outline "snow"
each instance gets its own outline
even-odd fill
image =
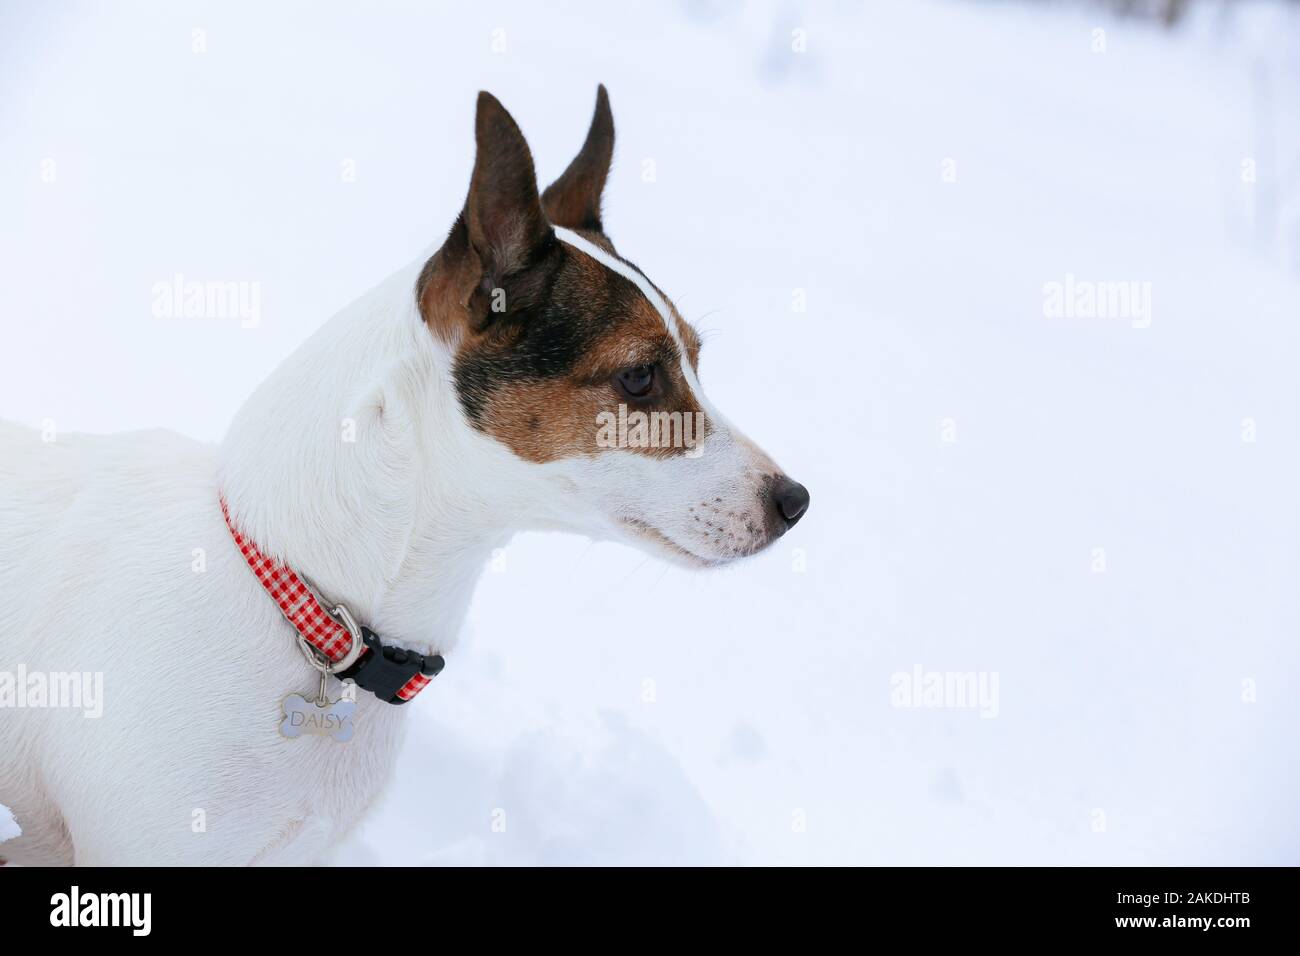
[[[19,837],[23,833],[11,810],[0,803],[0,843]]]
[[[0,380],[5,417],[99,432],[160,425],[216,440],[247,391],[331,312],[445,233],[468,184],[474,91],[491,88],[522,123],[544,178],[557,176],[582,140],[598,80],[608,85],[620,138],[605,216],[615,242],[708,331],[701,372],[710,397],[812,490],[810,515],[767,555],[721,573],[690,575],[623,548],[559,535],[522,535],[480,584],[463,644],[415,711],[393,789],[339,863],[837,863],[1300,864],[1294,729],[1299,719],[1295,365],[1300,313],[1300,17],[1272,3],[1205,8],[1174,34],[1077,5],[696,3],[625,5],[560,22],[543,9],[246,5],[6,10],[0,38],[0,199],[7,211],[0,249],[14,280],[0,287],[15,363]],[[173,274],[261,282],[262,323],[163,322],[149,315],[150,287]],[[1044,285],[1068,280],[1149,282],[1152,322],[1044,317]],[[997,716],[971,709],[891,707],[891,677],[917,669],[998,674]],[[790,51],[793,30],[806,30],[807,53]],[[56,182],[41,182],[42,159],[56,161]]]

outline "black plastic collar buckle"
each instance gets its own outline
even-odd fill
[[[377,635],[362,625],[361,630],[363,643],[368,650],[359,660],[346,670],[335,675],[340,679],[352,679],[358,687],[373,693],[380,699],[391,704],[403,704],[409,702],[396,695],[418,673],[430,678],[441,672],[446,663],[440,654],[426,656],[410,650],[383,644]]]

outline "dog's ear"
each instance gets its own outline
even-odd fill
[[[480,264],[479,284],[466,304],[470,311],[472,325],[481,330],[499,314],[524,310],[539,296],[558,245],[541,206],[532,157],[521,130],[499,101],[488,92],[479,92],[476,115],[476,155],[469,193],[462,218],[470,245]]]
[[[614,140],[614,125],[606,89],[603,84],[598,87],[595,109],[586,139],[580,151],[560,177],[545,190],[542,201],[550,223],[567,228],[601,230],[601,197],[612,160]]]

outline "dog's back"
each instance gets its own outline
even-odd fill
[[[126,582],[153,581],[155,594],[191,571],[189,557],[199,502],[215,493],[212,449],[169,432],[153,431],[104,436],[42,432],[0,420],[0,659],[0,716],[0,802],[12,808],[24,834],[0,847],[0,856],[21,862],[67,862],[71,849],[66,821],[54,807],[66,805],[53,794],[72,786],[93,799],[93,782],[68,776],[71,767],[94,767],[79,751],[94,747],[96,720],[85,720],[85,710],[103,703],[80,699],[75,709],[52,697],[56,681],[102,672],[124,658],[121,620],[140,614],[139,590]],[[147,641],[140,640],[141,670],[147,670]],[[42,688],[39,700],[28,681],[34,673]]]
[[[0,420],[0,526],[4,532],[0,537],[0,667],[11,668],[18,663],[27,663],[36,650],[37,629],[31,626],[32,615],[60,589],[48,585],[69,574],[72,561],[63,549],[76,534],[69,534],[88,484],[93,484],[96,461],[117,439],[90,435],[46,433]],[[76,559],[91,558],[84,543],[74,551]],[[85,570],[93,574],[93,559]]]
[[[30,632],[21,625],[25,609],[28,614],[51,582],[60,581],[76,588],[102,562],[119,559],[113,541],[130,541],[134,528],[156,523],[159,512],[185,499],[196,485],[213,487],[213,449],[171,432],[156,430],[109,435],[46,433],[0,420],[0,569],[0,652],[21,651],[23,638]]]

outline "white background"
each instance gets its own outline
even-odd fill
[[[809,517],[766,555],[719,574],[691,575],[619,547],[556,535],[523,535],[479,587],[462,647],[420,701],[396,786],[341,862],[1300,863],[1297,671],[1297,347],[1300,335],[1300,16],[1272,4],[1203,8],[1177,31],[1113,19],[1092,5],[936,3],[696,3],[667,4],[5,3],[0,9],[0,416],[69,432],[164,426],[214,442],[252,387],[339,307],[443,238],[468,188],[475,91],[491,89],[520,121],[545,182],[561,172],[583,139],[598,81],[608,84],[619,133],[605,216],[610,235],[707,333],[701,374],[712,398],[813,492]],[[175,275],[261,284],[261,323],[154,318],[151,288]],[[1066,278],[1151,283],[1152,322],[1045,318],[1043,286]],[[891,707],[891,674],[924,670],[997,672],[999,712]]]

